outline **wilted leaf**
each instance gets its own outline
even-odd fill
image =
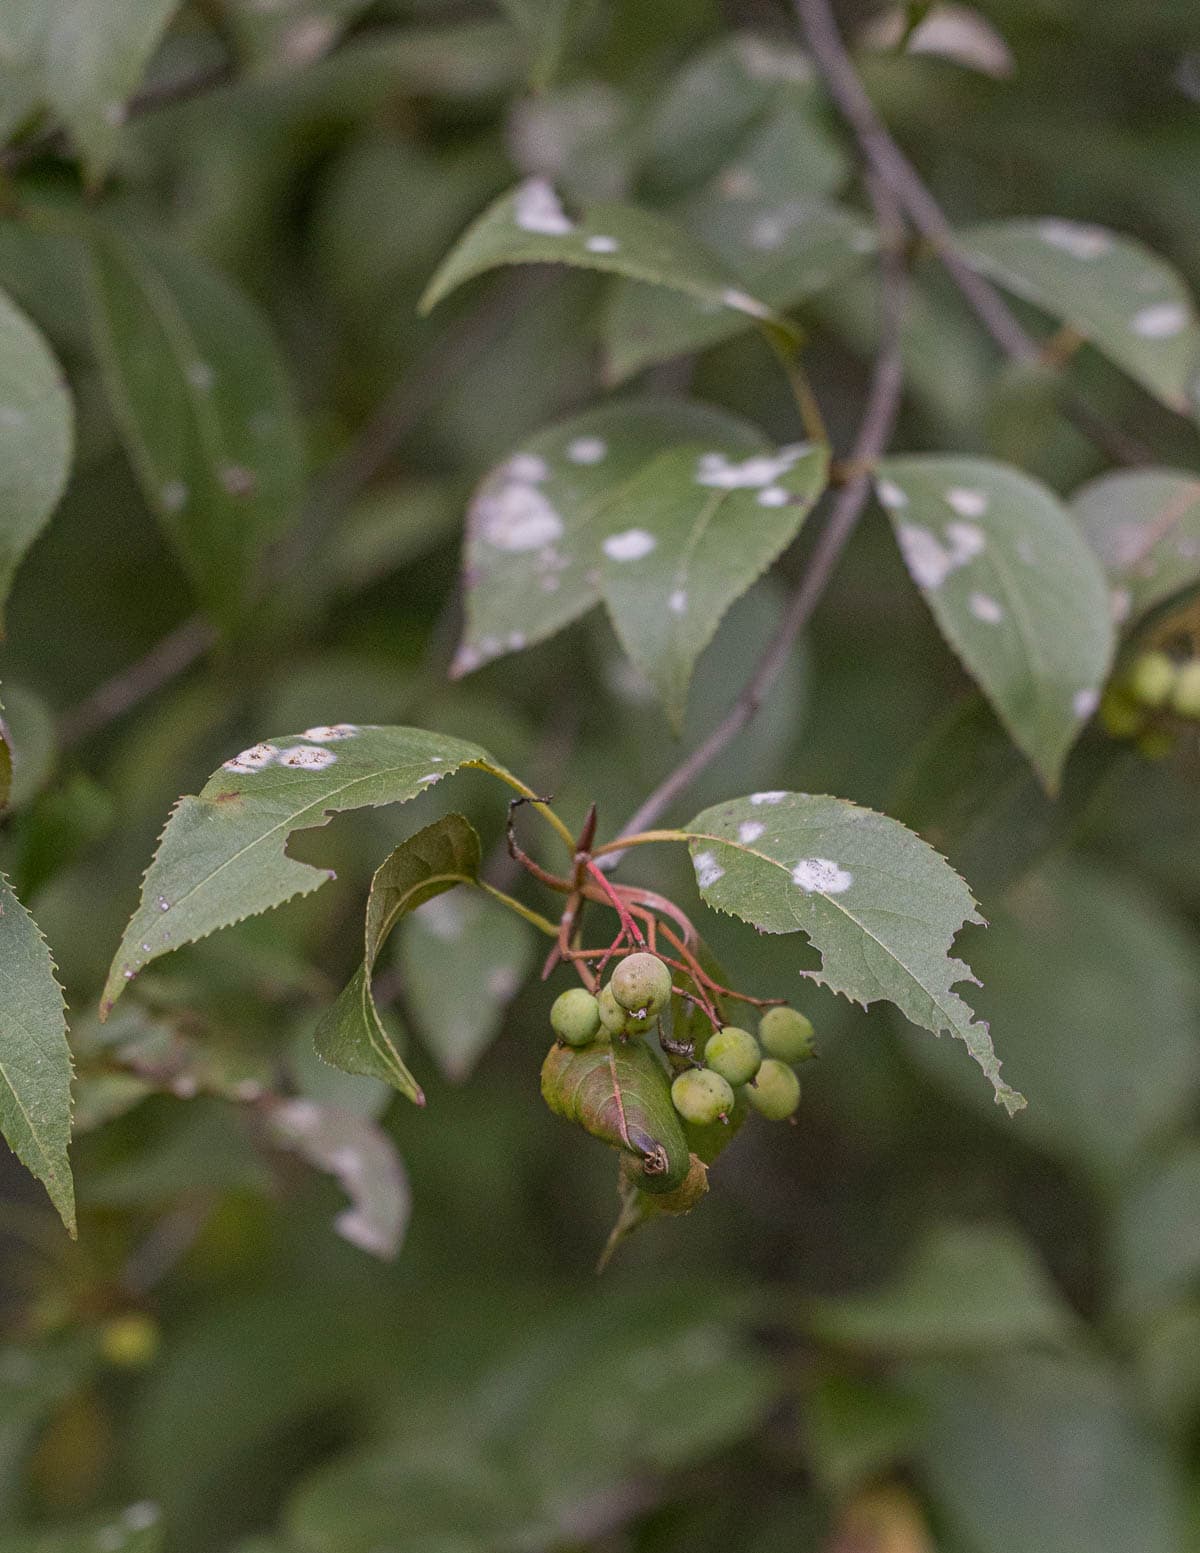
[[[70,1234],[75,1235],[75,1203],[68,1151],[71,1128],[71,1057],[68,1045],[63,996],[46,943],[6,878],[0,875],[0,1078],[0,1130],[19,1159],[42,1182]]]
[[[973,227],[962,233],[965,256],[974,267],[1068,324],[1167,405],[1181,413],[1191,413],[1197,405],[1197,374],[1200,369],[1200,325],[1191,296],[1176,270],[1139,242],[1100,227],[1054,218],[1036,220],[1004,220]]]
[[[1103,563],[1113,587],[1112,608],[1115,620],[1132,623],[1154,608],[1200,583],[1200,481],[1194,473],[1167,469],[1137,469],[1106,474],[1084,485],[1073,495],[1070,506],[1085,535]]]
[[[938,1034],[947,1030],[963,1042],[992,1084],[996,1100],[1012,1114],[1026,1102],[1002,1080],[988,1029],[952,987],[972,977],[968,966],[948,954],[953,938],[963,924],[982,922],[967,886],[939,854],[897,821],[833,797],[771,791],[715,805],[685,826],[701,895],[709,905],[773,934],[803,931],[822,959],[821,970],[800,972],[865,1006],[881,998],[894,1003],[909,1020]]]
[[[0,293],[0,612],[7,598],[17,567],[57,505],[67,482],[73,449],[73,412],[63,373],[38,330],[4,293]]]
[[[977,458],[917,455],[882,460],[876,472],[876,490],[891,519],[906,563],[945,636],[1049,789],[1055,790],[1070,746],[1096,707],[1112,654],[1113,634],[1103,573],[1065,508],[1049,490],[1016,469]]]
[[[364,961],[319,1025],[313,1038],[318,1052],[328,1063],[344,1071],[383,1079],[418,1104],[424,1104],[424,1095],[394,1046],[375,1004],[370,983],[379,951],[401,917],[458,884],[470,884],[477,880],[480,857],[480,838],[464,816],[451,814],[411,836],[393,851],[373,876],[366,910]],[[460,965],[456,975],[471,974],[463,969]]]
[[[184,252],[144,241],[135,243],[99,226],[90,229],[90,301],[95,344],[115,419],[147,502],[176,546],[206,608],[226,622],[238,618],[256,587],[255,566],[264,548],[295,516],[303,486],[303,456],[293,395],[279,351],[258,311],[224,279]]]
[[[305,734],[260,743],[225,762],[196,797],[184,796],[174,809],[144,881],[141,902],[125,932],[103,993],[102,1014],[111,1008],[129,980],[154,959],[223,927],[316,889],[330,874],[289,858],[284,847],[291,831],[323,825],[333,813],[410,800],[463,765],[493,770],[495,764],[480,746],[414,728],[343,725],[306,730]]]

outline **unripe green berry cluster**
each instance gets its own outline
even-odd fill
[[[727,1120],[741,1093],[749,1105],[771,1121],[790,1118],[799,1105],[801,1090],[792,1066],[815,1055],[812,1023],[803,1015],[785,1006],[768,1009],[760,1021],[757,1038],[747,1030],[734,1026],[723,1027],[710,1036],[704,1049],[703,1066],[690,1068],[678,1074],[672,1085],[672,1101],[683,1119],[700,1127]]]
[[[1173,749],[1175,734],[1171,720],[1200,721],[1200,657],[1181,661],[1158,648],[1138,653],[1113,680],[1105,692],[1100,704],[1100,721],[1106,732],[1115,739],[1135,742],[1140,752],[1150,759],[1161,759]]]
[[[559,995],[551,1009],[551,1024],[559,1041],[573,1047],[584,1047],[597,1040],[637,1036],[653,1028],[670,1001],[672,986],[670,968],[655,955],[639,951],[618,962],[609,981],[596,996],[581,987],[572,988]]]

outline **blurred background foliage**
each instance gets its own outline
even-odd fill
[[[132,478],[101,388],[69,215],[86,201],[80,167],[4,70],[2,128],[35,149],[5,173],[0,282],[42,328],[67,371],[78,414],[78,459],[64,504],[18,575],[0,661],[18,768],[1,859],[53,946],[73,1014],[81,1239],[72,1245],[13,1161],[0,1176],[0,1552],[164,1547],[182,1553],[683,1553],[1168,1553],[1200,1547],[1200,812],[1194,744],[1157,763],[1087,734],[1056,806],[1044,799],[939,639],[878,511],[868,514],[802,648],[750,729],[689,793],[676,817],[757,785],[839,793],[914,823],[966,875],[993,926],[963,938],[1008,1076],[1031,1100],[1012,1122],[995,1109],[964,1051],[812,990],[798,993],[822,1043],[796,1129],[748,1129],[699,1213],[633,1240],[598,1284],[591,1268],[616,1206],[610,1160],[545,1113],[536,1090],[551,992],[527,975],[533,949],[508,921],[478,923],[483,984],[418,916],[389,949],[388,992],[430,1096],[424,1113],[316,1063],[308,1035],[361,953],[361,905],[372,866],[448,803],[349,816],[295,844],[339,875],[328,889],[161,962],[103,1030],[90,1013],[168,806],[244,743],[313,722],[411,722],[480,740],[579,819],[592,798],[610,831],[729,705],[770,632],[804,547],[733,609],[699,667],[680,747],[597,615],[548,644],[451,684],[462,513],[473,482],[524,435],[606,391],[605,281],[579,272],[500,271],[421,319],[415,303],[441,253],[482,206],[522,174],[546,173],[571,197],[624,197],[679,210],[768,131],[784,138],[801,192],[855,192],[853,157],[804,69],[762,68],[796,42],[788,9],[760,0],[507,0],[497,9],[450,0],[193,0],[177,13],[145,77],[152,100],[125,125],[96,212],[129,239],[179,248],[238,285],[282,342],[311,497],[289,540],[297,562],[219,646],[123,717],[93,719],[84,699],[192,614],[191,586]],[[1012,66],[999,80],[941,57],[866,51],[861,66],[876,103],[956,221],[1051,212],[1136,233],[1199,284],[1200,39],[1193,0],[1123,7],[1073,0],[986,0]],[[1104,465],[1029,374],[1004,365],[939,274],[922,265],[907,340],[908,387],[898,447],[986,452],[1016,460],[1065,494]],[[405,1162],[413,1216],[398,1260],[379,1263],[332,1233],[340,1188],[281,1147],[249,1100],[277,1085],[382,1125]],[[813,379],[839,447],[853,430],[871,349],[873,286],[855,277],[801,303]],[[796,435],[786,383],[756,339],[744,333],[641,378],[745,413],[782,442]],[[717,955],[751,991],[796,994],[795,945],[745,932],[699,907],[689,868],[658,857],[629,869],[694,907]],[[1194,462],[1197,435],[1085,350],[1073,368],[1092,401],[1167,464]],[[504,816],[484,778],[462,777],[452,797],[494,844]],[[169,84],[196,77],[208,88],[176,102]]]

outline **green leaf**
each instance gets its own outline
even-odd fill
[[[1133,1181],[1125,1184],[1113,1223],[1111,1261],[1117,1307],[1140,1327],[1151,1314],[1187,1296],[1200,1278],[1200,1142],[1192,1138],[1174,1150],[1167,1158],[1150,1161]]]
[[[758,499],[766,489],[813,496],[824,480],[825,454],[793,447],[776,453],[755,428],[720,411],[687,402],[636,399],[608,405],[536,434],[484,479],[470,506],[465,551],[466,626],[453,671],[463,674],[507,651],[519,650],[555,633],[605,597],[628,647],[634,648],[651,589],[629,580],[640,576],[653,552],[650,574],[659,578],[653,611],[673,617],[659,626],[672,645],[672,661],[659,682],[679,711],[692,664],[720,620],[704,620],[702,610],[718,601],[721,614],[789,540],[804,517],[806,502],[763,505]],[[678,614],[670,600],[693,581],[692,549],[701,551],[696,594]],[[751,531],[742,554],[733,555],[732,528],[743,515]],[[644,508],[645,493],[662,483],[677,493],[674,499],[656,494],[653,512]],[[716,563],[722,537],[733,583],[718,577]],[[652,477],[652,460],[676,454]],[[781,460],[777,469],[768,467],[768,456]],[[753,459],[738,472],[729,466]],[[705,534],[714,522],[718,539]]]
[[[39,331],[4,293],[0,291],[0,620],[18,565],[60,501],[70,470],[74,435],[73,412],[63,373]]]
[[[495,764],[480,746],[418,729],[340,724],[262,742],[223,763],[197,796],[185,796],[176,804],[144,880],[140,905],[127,927],[104,990],[100,1012],[106,1015],[130,979],[154,959],[212,932],[318,888],[331,874],[290,858],[284,848],[292,831],[324,825],[334,813],[410,800],[463,765],[495,771]]]
[[[394,1259],[402,1244],[411,1206],[407,1175],[390,1137],[371,1120],[348,1111],[317,1104],[308,1099],[296,1098],[275,1103],[267,1113],[275,1140],[303,1156],[310,1163],[334,1176],[349,1197],[351,1206],[337,1215],[333,1224],[338,1234],[360,1249],[385,1260]]]
[[[45,42],[45,77],[48,100],[66,124],[83,159],[90,185],[99,183],[112,161],[126,116],[127,99],[133,94],[180,0],[107,0],[100,6],[93,0],[47,0],[48,15]]]
[[[420,303],[421,312],[427,312],[465,281],[499,266],[528,263],[562,263],[614,274],[685,293],[715,307],[732,309],[791,335],[791,326],[761,301],[741,290],[732,276],[687,233],[664,216],[626,204],[598,203],[577,220],[567,214],[552,186],[544,179],[532,177],[496,201],[463,235],[432,278]]]
[[[874,1293],[817,1300],[804,1310],[803,1325],[823,1341],[846,1347],[901,1353],[962,1351],[1061,1342],[1071,1338],[1075,1325],[1072,1314],[1026,1243],[1015,1232],[1001,1227],[932,1227],[912,1251],[905,1266],[888,1286]]]
[[[1200,326],[1191,297],[1177,271],[1139,242],[1099,227],[1053,218],[1037,220],[1004,220],[973,227],[961,234],[966,258],[976,269],[1065,322],[1162,401],[1180,413],[1192,413],[1197,406],[1197,372],[1200,367]]]
[[[159,1553],[164,1545],[164,1531],[158,1506],[150,1501],[138,1501],[123,1509],[89,1517],[63,1526],[42,1527],[37,1530],[0,1535],[0,1553]]]
[[[1123,471],[1104,475],[1082,486],[1071,499],[1071,509],[1085,536],[1102,561],[1113,586],[1112,613],[1117,622],[1132,623],[1156,607],[1200,584],[1200,479],[1192,472],[1158,468]]]
[[[45,785],[54,769],[57,756],[57,740],[53,716],[42,698],[18,683],[6,684],[3,694],[4,721],[10,736],[12,764],[11,789],[7,802],[15,810],[26,806]]]
[[[293,394],[279,351],[258,311],[224,279],[190,256],[157,243],[133,242],[96,225],[89,229],[89,292],[95,345],[115,419],[146,499],[181,556],[205,607],[227,623],[240,615],[255,587],[255,565],[263,550],[294,517],[303,491],[303,457]]]
[[[316,1029],[314,1040],[318,1053],[333,1066],[350,1073],[381,1078],[421,1106],[425,1096],[401,1058],[379,1015],[371,990],[372,973],[380,950],[399,918],[459,883],[474,883],[479,875],[480,843],[476,831],[462,815],[452,813],[408,838],[391,853],[373,876],[367,903],[364,933],[364,961]],[[456,974],[460,978],[467,974],[460,964]]]
[[[70,1234],[75,1235],[75,1203],[68,1151],[71,1128],[71,1056],[68,1046],[63,996],[48,949],[35,923],[16,896],[6,878],[0,874],[0,976],[4,992],[0,1000],[0,1130],[19,1159],[42,1182]]]
[[[685,826],[700,893],[710,906],[738,917],[766,933],[804,932],[822,959],[821,969],[800,973],[866,1006],[880,998],[894,1003],[911,1022],[939,1034],[947,1030],[963,1042],[993,1086],[996,1102],[1014,1114],[1026,1101],[1003,1081],[987,1027],[952,988],[972,976],[968,966],[948,954],[953,938],[964,923],[983,923],[967,886],[940,855],[896,820],[832,797],[773,791],[717,804]]]
[[[456,1081],[466,1079],[499,1032],[507,1008],[531,969],[536,946],[531,929],[518,915],[483,894],[461,893],[436,900],[407,918],[401,927],[399,960],[406,1002],[423,1042],[447,1078]]]
[[[891,518],[904,559],[943,633],[1049,790],[1056,790],[1070,746],[1096,707],[1112,655],[1113,634],[1103,573],[1067,511],[1048,489],[1015,469],[988,460],[956,456],[918,455],[881,460],[876,473],[876,492]]]

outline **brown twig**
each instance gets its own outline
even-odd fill
[[[869,491],[870,468],[886,449],[899,408],[903,376],[900,329],[907,287],[903,256],[905,233],[896,200],[883,180],[870,176],[867,186],[882,235],[879,345],[861,423],[847,463],[850,475],[840,489],[801,579],[776,632],[731,710],[699,747],[671,772],[635,811],[617,838],[648,829],[752,720],[791,655],[796,640],[828,586],[841,555],[859,519]],[[607,854],[614,864],[623,854],[616,852]]]

